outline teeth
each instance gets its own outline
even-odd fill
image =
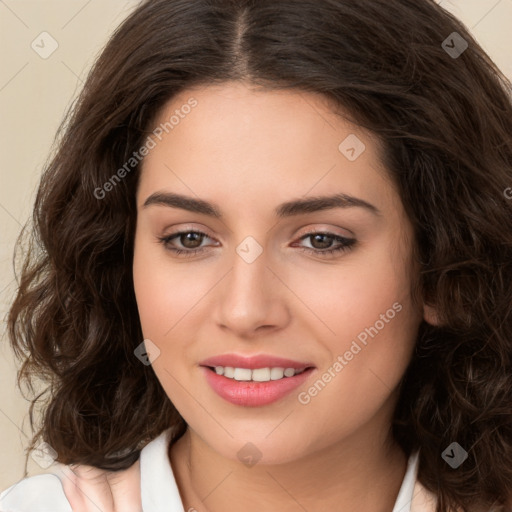
[[[216,366],[214,369],[217,374],[229,378],[239,381],[267,382],[271,380],[279,380],[285,377],[291,377],[303,372],[305,369],[297,370],[293,368],[283,368],[279,367],[271,368],[263,368],[255,369],[239,368]]]
[[[278,380],[283,378],[284,374],[284,368],[274,368],[270,369],[270,379],[273,380]]]
[[[240,368],[235,368],[234,371],[234,379],[238,381],[247,381],[251,380],[252,376],[252,370],[248,369]]]
[[[224,376],[230,378],[234,378],[234,368],[232,367],[225,367],[224,370]]]
[[[271,380],[271,372],[270,368],[259,368],[261,369],[256,369],[252,370],[252,380],[254,381],[261,382],[265,382]]]

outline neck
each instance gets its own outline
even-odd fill
[[[392,512],[406,470],[407,459],[400,447],[366,428],[361,429],[349,439],[344,439],[325,450],[314,452],[288,463],[267,465],[259,464],[249,467],[236,460],[226,459],[213,450],[189,428],[177,442],[170,446],[169,457],[185,509],[200,512],[217,512],[240,509],[246,512],[292,512],[306,510],[310,512],[329,510],[371,512]]]

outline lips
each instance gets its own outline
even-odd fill
[[[207,383],[215,393],[225,400],[237,406],[250,407],[259,407],[271,404],[291,394],[293,390],[306,383],[316,369],[312,363],[267,355],[261,355],[246,357],[233,354],[226,354],[206,359],[200,363],[201,370]],[[236,373],[241,369],[253,370],[264,369],[281,369],[281,378],[259,382],[255,380],[236,380]],[[227,377],[217,372],[220,368],[235,372],[235,379]],[[291,376],[282,376],[283,368],[290,371]],[[293,374],[293,370],[300,373]]]
[[[209,358],[199,363],[202,366],[213,368],[217,366],[228,367],[254,369],[271,367],[293,368],[296,370],[302,370],[315,366],[310,362],[303,362],[285,358],[263,354],[246,357],[235,354],[226,354]]]

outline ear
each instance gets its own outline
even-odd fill
[[[436,308],[433,306],[428,305],[424,304],[423,309],[423,319],[429,324],[435,326],[439,326],[439,320]]]

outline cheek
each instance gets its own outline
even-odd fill
[[[336,325],[341,333],[328,345],[331,356],[325,366],[321,368],[313,389],[306,390],[309,396],[314,395],[311,401],[318,414],[330,410],[336,418],[336,422],[352,421],[356,422],[368,418],[386,402],[398,385],[410,361],[414,348],[420,319],[407,303],[395,303],[393,307],[383,310],[383,318],[373,314],[360,314],[358,318],[342,317]],[[350,329],[343,330],[346,325],[350,325]],[[307,395],[302,402],[309,400]],[[331,404],[337,404],[334,409]]]
[[[152,361],[152,368],[170,400],[180,411],[189,409],[191,405],[187,401],[190,397],[184,390],[184,386],[190,374],[192,363],[184,359],[187,338],[179,335],[184,326],[194,325],[193,316],[194,306],[204,292],[190,273],[173,266],[172,272],[164,250],[149,243],[140,242],[136,240],[134,252],[133,273],[134,287],[139,315],[144,339],[150,339],[159,349],[159,356]],[[191,386],[187,384],[187,389]]]
[[[399,381],[410,360],[421,320],[421,312],[413,305],[410,294],[408,262],[388,244],[382,243],[379,247],[363,252],[335,266],[327,266],[315,274],[314,278],[306,273],[294,283],[297,294],[306,297],[307,305],[318,319],[308,322],[313,334],[329,355],[320,374],[330,369],[336,376],[318,401],[326,406],[330,400],[344,402],[349,408],[358,403],[367,405],[370,397],[374,407],[388,395]],[[343,358],[342,368],[334,371],[332,367],[339,355]]]
[[[303,268],[300,272],[290,272],[286,277],[290,287],[309,309],[310,325],[316,332],[334,348],[343,348],[344,344],[366,328],[374,325],[384,315],[393,319],[386,325],[386,331],[390,331],[389,325],[400,323],[403,317],[412,313],[409,308],[410,296],[410,285],[406,262],[401,263],[404,259],[384,237],[369,248],[364,247],[331,265],[322,265],[316,264],[314,269]],[[392,305],[398,302],[404,311],[397,315]]]
[[[196,278],[194,272],[186,265],[171,265],[164,248],[156,247],[152,244],[136,243],[134,253],[133,273],[134,287],[138,309],[144,335],[149,338],[153,337],[163,340],[169,338],[174,327],[180,320],[192,314],[194,307],[208,291],[208,282]]]
[[[143,335],[145,339],[151,340],[159,349],[159,355],[152,363],[152,368],[163,387],[167,395],[178,409],[186,411],[190,409],[190,394],[184,390],[194,390],[195,382],[191,382],[191,375],[196,375],[198,332],[202,324],[199,317],[209,299],[207,295],[218,278],[217,274],[210,276],[190,268],[190,264],[186,263],[182,265],[171,262],[164,248],[154,246],[153,242],[136,240],[134,252],[133,275],[135,293]]]
[[[324,320],[336,334],[322,337],[331,355],[330,361],[322,371],[326,373],[341,356],[343,362],[330,372],[336,377],[326,377],[331,381],[315,399],[318,409],[328,408],[329,403],[338,403],[338,419],[351,410],[355,416],[367,417],[386,401],[401,379],[411,358],[422,313],[414,306],[410,294],[410,285],[407,262],[384,244],[381,251],[375,251],[343,269],[325,290],[322,314]],[[317,308],[322,303],[318,296]]]

